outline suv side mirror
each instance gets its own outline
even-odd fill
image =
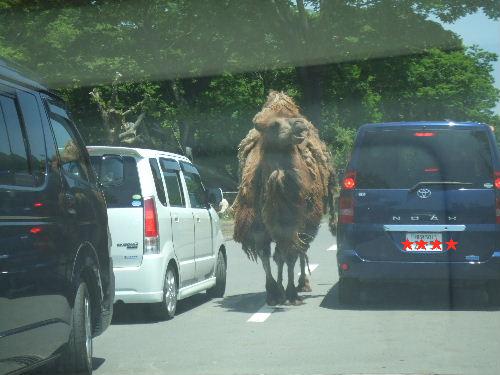
[[[118,155],[103,155],[102,158],[99,173],[99,179],[101,183],[104,187],[108,187],[117,186],[123,184],[124,180],[124,165],[123,158]]]
[[[208,202],[214,206],[214,208],[218,209],[219,205],[224,198],[223,193],[221,188],[209,188],[208,190],[207,188],[208,196]]]

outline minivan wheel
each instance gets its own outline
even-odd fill
[[[358,280],[341,278],[338,285],[339,287],[338,292],[339,290],[339,302],[342,304],[353,304],[360,301],[360,284]]]
[[[80,281],[76,295],[72,314],[72,327],[68,344],[66,349],[62,355],[60,361],[61,372],[65,373],[83,375],[92,375],[92,357],[93,353],[92,330],[92,308],[90,296],[87,285],[84,281]]]
[[[221,298],[224,296],[226,285],[226,275],[227,267],[224,255],[221,251],[219,251],[215,270],[216,284],[211,288],[207,290],[207,295],[211,298]]]
[[[166,272],[164,281],[163,298],[162,302],[158,303],[153,306],[153,311],[155,316],[162,320],[167,320],[172,319],[175,315],[177,305],[178,291],[178,287],[176,275],[175,271],[172,265],[169,265]]]

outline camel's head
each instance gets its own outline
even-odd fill
[[[304,119],[300,118],[288,118],[276,117],[264,123],[256,123],[254,128],[261,133],[264,144],[269,147],[282,148],[290,147],[302,143],[308,135],[308,127]]]

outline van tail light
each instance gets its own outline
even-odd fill
[[[494,185],[496,190],[500,190],[500,173],[499,171],[495,171],[494,177],[495,177],[494,181]]]
[[[354,200],[351,194],[341,194],[339,201],[339,222],[342,224],[350,224],[354,223]]]
[[[435,136],[435,133],[433,132],[417,132],[413,134],[417,137],[431,137]]]
[[[495,202],[496,224],[500,224],[500,173],[499,171],[495,171],[494,176],[495,197]]]
[[[144,254],[157,254],[160,252],[158,224],[156,207],[155,206],[155,202],[153,198],[144,198]]]
[[[342,189],[347,190],[351,190],[355,189],[356,185],[356,172],[354,171],[348,171],[345,175],[345,176],[342,182]]]

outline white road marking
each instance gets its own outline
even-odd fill
[[[263,306],[247,320],[247,322],[260,323],[264,322],[271,314],[274,310],[274,307],[270,307],[267,304]]]
[[[312,273],[318,266],[318,264],[309,264],[309,268],[311,272]],[[306,268],[306,274],[307,272],[307,266]],[[298,274],[300,277],[300,272]]]
[[[327,251],[337,251],[337,244],[334,244],[328,248]]]
[[[276,308],[274,307],[268,306],[267,304],[263,306],[247,320],[247,322],[256,323],[260,323],[265,322]],[[319,264],[310,264],[309,266],[311,273],[317,268]],[[300,276],[300,271],[299,274]]]

